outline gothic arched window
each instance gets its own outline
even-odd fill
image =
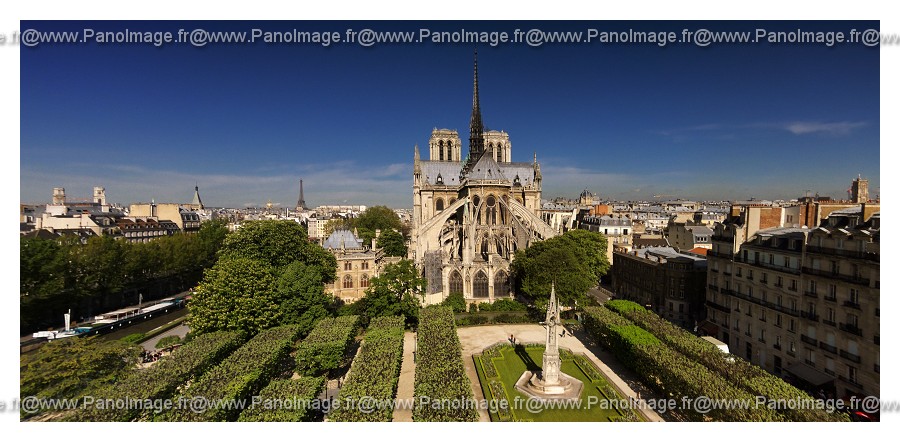
[[[508,296],[510,284],[508,275],[505,272],[501,271],[495,275],[494,282],[494,291],[495,297],[504,297]]]
[[[367,288],[369,285],[369,280],[368,275],[364,274],[363,274],[360,279],[360,287],[363,288]]]
[[[346,275],[343,280],[343,288],[347,289],[352,288],[353,288],[353,281],[351,276],[350,275]]]
[[[489,283],[487,277],[483,271],[479,271],[475,276],[473,283],[473,293],[474,297],[479,298],[485,298],[489,297]]]
[[[449,281],[449,294],[463,294],[463,283],[461,275],[458,271],[453,271],[450,276]]]

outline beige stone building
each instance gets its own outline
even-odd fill
[[[716,227],[712,249],[708,253],[707,321],[701,328],[729,345],[732,352],[813,392],[822,391],[837,397],[879,395],[880,391],[880,250],[880,214],[866,204],[832,211],[814,227],[784,227],[781,208],[736,208],[727,222]]]
[[[557,232],[540,219],[542,175],[535,154],[533,162],[512,162],[511,147],[508,133],[484,130],[479,102],[477,66],[476,62],[468,155],[463,159],[460,138],[456,131],[445,129],[433,129],[429,145],[429,156],[427,160],[420,158],[418,146],[414,153],[414,168],[412,229],[409,256],[424,273],[427,281],[426,304],[438,303],[451,293],[462,293],[468,302],[486,302],[512,295],[509,265],[515,251],[527,247],[533,242],[555,236]]]
[[[708,249],[712,248],[711,239],[714,230],[707,226],[702,224],[697,224],[692,221],[682,222],[673,222],[669,224],[667,231],[667,238],[669,243],[679,251],[687,251],[696,248],[703,248]]]
[[[381,249],[364,246],[354,233],[348,230],[336,230],[324,241],[323,246],[334,254],[337,261],[336,279],[334,283],[326,285],[326,292],[340,299],[346,303],[351,303],[363,298],[371,280],[378,275],[384,255]]]

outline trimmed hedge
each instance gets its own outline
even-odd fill
[[[782,421],[783,416],[765,407],[755,407],[755,397],[735,386],[717,373],[677,352],[656,339],[650,339],[644,334],[635,331],[635,325],[621,316],[603,307],[587,307],[585,318],[585,328],[597,341],[611,350],[619,360],[641,377],[646,384],[668,397],[708,398],[719,405],[712,406],[706,414],[690,409],[682,410],[697,420],[713,419],[723,421]],[[745,406],[733,406],[740,400]],[[733,405],[725,405],[726,401]]]
[[[404,317],[376,317],[371,322],[358,355],[354,360],[349,373],[338,397],[341,407],[329,414],[329,420],[345,422],[388,422],[392,420],[393,410],[393,403],[399,378],[403,352],[404,328]],[[370,403],[360,403],[360,398],[366,398]],[[347,409],[347,404],[356,405]]]
[[[134,372],[120,381],[98,392],[94,397],[97,401],[104,400],[148,399],[152,400],[168,398],[175,394],[177,388],[212,367],[244,342],[242,333],[234,331],[218,331],[197,336],[189,343],[174,350],[170,356],[164,357],[151,367]],[[144,414],[146,418],[150,412],[141,410],[136,407],[108,407],[104,408],[90,407],[79,411],[76,415],[76,421],[130,421]]]
[[[461,352],[461,346],[454,323],[452,308],[438,306],[421,309],[419,315],[419,327],[417,337],[417,362],[415,376],[415,395],[417,399],[413,413],[413,420],[421,422],[450,421],[475,422],[478,416],[470,382],[465,372]]]
[[[679,352],[720,374],[726,379],[756,395],[763,396],[771,400],[796,402],[801,401],[812,401],[812,397],[790,384],[741,358],[730,357],[708,342],[694,335],[635,303],[623,300],[615,300],[604,305],[651,333]],[[779,411],[789,421],[846,421],[846,416],[841,413],[830,413],[824,410],[787,408]]]
[[[319,321],[307,337],[298,347],[296,355],[298,373],[305,375],[318,375],[341,366],[343,362],[347,349],[355,336],[358,328],[359,316],[353,315],[351,316],[341,316],[334,318],[326,318]]]
[[[288,356],[293,344],[302,332],[300,325],[288,325],[263,330],[249,341],[189,386],[177,399],[180,403],[190,404],[194,407],[183,407],[175,410],[167,416],[167,420],[182,421],[223,421],[234,420],[242,410],[242,405],[249,405],[249,397],[256,393],[283,369],[283,362]]]
[[[312,416],[315,411],[309,408],[323,389],[325,382],[325,377],[305,377],[298,379],[277,379],[272,381],[259,393],[256,403],[248,404],[248,408],[244,409],[238,420],[242,422],[307,422],[312,420]]]

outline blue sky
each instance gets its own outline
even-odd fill
[[[308,204],[386,204],[393,207],[411,207],[413,145],[426,146],[432,127],[456,128],[467,141],[472,87],[472,44],[377,44],[367,49],[354,44],[308,45],[256,43],[205,46],[113,44],[47,45],[21,49],[21,201],[49,201],[52,187],[65,187],[72,198],[88,198],[93,186],[104,185],[111,202],[189,201],[196,181],[206,205],[236,207],[267,202],[293,207],[302,177]],[[481,100],[485,126],[510,132],[514,161],[530,161],[535,150],[542,165],[545,198],[577,195],[583,187],[615,199],[647,199],[657,194],[693,199],[792,198],[808,190],[841,198],[857,173],[869,179],[873,193],[879,192],[879,50],[861,45],[781,44],[717,44],[702,48],[689,44],[548,44],[535,48],[520,44],[479,45]],[[242,31],[256,27],[271,30],[417,30],[421,28],[483,31],[604,29],[661,31],[706,28],[712,30],[841,30],[878,28],[877,22],[402,22],[209,23],[187,22],[24,22],[21,30],[125,30],[171,31],[195,29]]]

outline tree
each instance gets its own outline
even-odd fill
[[[20,360],[20,397],[35,396],[50,398],[75,398],[93,388],[112,383],[123,376],[134,367],[138,360],[140,352],[138,347],[116,340],[103,340],[97,337],[85,338],[73,337],[48,342],[32,353],[23,355]]]
[[[407,248],[403,236],[395,230],[382,231],[381,235],[377,240],[377,247],[382,248],[385,254],[389,256],[404,257],[407,255]]]
[[[466,303],[463,294],[459,293],[451,293],[442,301],[441,305],[451,307],[455,313],[461,313],[466,311]]]
[[[381,230],[382,233],[392,229],[402,232],[403,226],[398,215],[391,209],[385,206],[375,206],[369,208],[358,217],[350,221],[353,227],[357,228],[359,236],[363,239],[365,244],[371,244],[372,239],[374,239],[376,230]]]
[[[572,230],[563,235],[536,243],[527,249],[517,251],[511,267],[520,292],[533,299],[540,309],[547,302],[551,288],[551,283],[555,283],[556,293],[561,303],[571,305],[576,302],[586,304],[586,291],[597,285],[599,279],[610,267],[605,254],[606,246],[605,237],[596,233],[579,230]]]
[[[221,248],[228,233],[227,222],[223,219],[215,219],[202,223],[197,234],[197,239],[199,240],[202,251],[202,257],[201,266],[205,268],[210,267],[215,264],[217,252]]]
[[[201,333],[217,330],[242,330],[251,334],[280,324],[283,314],[279,304],[280,299],[276,289],[276,279],[275,272],[266,262],[240,257],[219,260],[212,268],[206,271],[203,281],[199,284],[189,306],[191,314],[189,323],[192,330]]]
[[[418,321],[419,298],[424,292],[426,282],[424,278],[420,277],[412,261],[402,260],[397,263],[387,265],[379,276],[372,279],[364,297],[359,302],[356,311],[367,319],[382,316],[404,316],[407,326],[414,326]]]
[[[338,217],[330,220],[325,223],[324,230],[324,234],[326,238],[332,234],[336,230],[351,230],[351,221],[344,218]]]
[[[270,266],[280,268],[285,266],[295,261],[317,266],[322,273],[322,279],[324,283],[334,282],[337,263],[333,255],[316,244],[310,243],[305,228],[293,221],[284,221],[266,220],[242,222],[240,229],[226,236],[219,254],[219,260],[237,257],[241,257],[263,262]]]
[[[329,308],[331,304],[331,297],[325,293],[321,270],[314,266],[297,261],[288,265],[281,273],[276,283],[276,291],[280,305],[282,324],[297,324],[302,325],[304,334],[311,330],[316,321],[329,315]]]
[[[610,267],[609,261],[607,257],[607,238],[600,233],[579,229],[567,231],[564,235],[557,237],[559,241],[566,242],[571,246],[577,257],[587,264],[589,268],[594,275],[598,284],[600,278],[606,274]]]

